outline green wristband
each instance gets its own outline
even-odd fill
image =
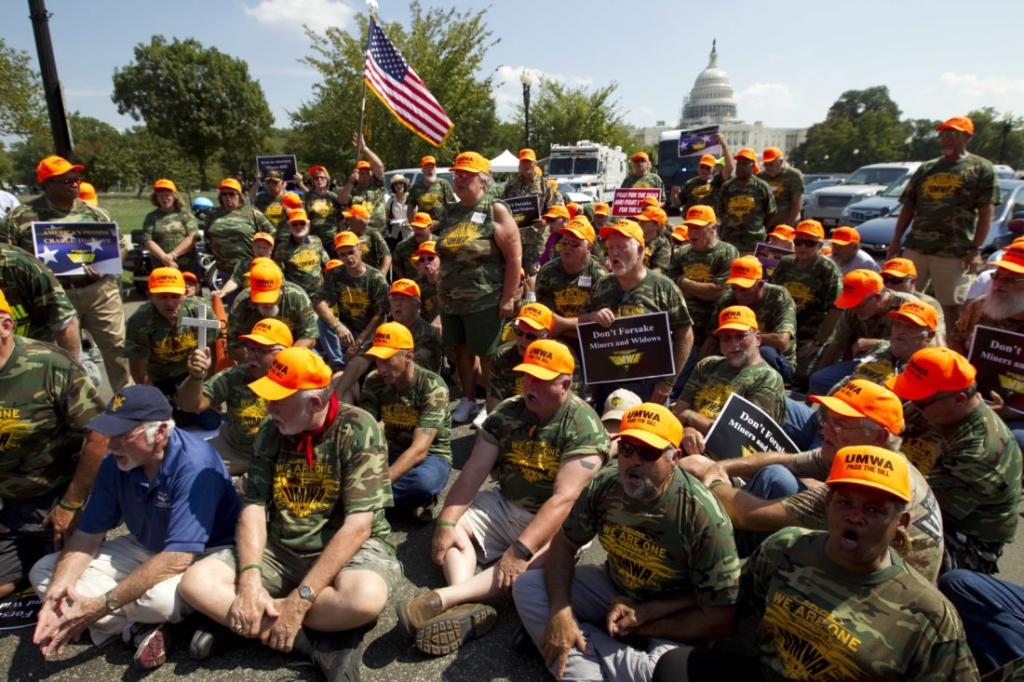
[[[713,490],[715,487],[726,484],[724,483],[726,482],[721,480],[717,480],[713,482],[708,486],[708,490]]]
[[[436,525],[438,526],[456,528],[457,524],[456,523],[440,519],[436,520]]]
[[[244,566],[238,571],[239,575],[250,569],[254,569],[258,570],[263,575],[263,567],[259,564],[249,564]]]
[[[84,506],[84,504],[75,506],[65,502],[62,498],[58,503],[58,506],[62,509],[73,512],[81,510]]]

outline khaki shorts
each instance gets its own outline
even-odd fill
[[[224,432],[228,427],[226,423],[221,426],[217,435],[207,441],[217,451],[232,477],[237,477],[241,476],[247,472],[252,455],[251,451],[247,452],[243,452],[232,446],[224,436]]]
[[[262,564],[262,584],[273,598],[282,598],[299,586],[321,554],[301,556],[269,544],[265,548]],[[401,563],[393,557],[386,544],[375,538],[369,538],[343,568],[342,572],[353,570],[369,570],[380,576],[386,582],[389,592],[393,592],[403,576]],[[214,556],[237,572],[238,560],[236,549],[230,548],[217,552]]]
[[[485,565],[496,561],[513,543],[533,520],[536,515],[510,503],[496,488],[479,492],[461,518],[470,531],[476,544],[479,548],[478,563]]]
[[[924,291],[930,282],[933,288],[935,297],[942,306],[961,305],[965,303],[973,277],[964,270],[962,257],[945,257],[923,254],[907,248],[903,255],[914,263],[918,273],[916,287],[918,291]]]
[[[473,356],[492,356],[500,344],[501,332],[503,323],[498,314],[499,310],[497,306],[479,312],[466,314],[448,314],[441,311],[443,345],[447,348],[465,345]]]

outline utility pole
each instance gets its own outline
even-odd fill
[[[65,159],[72,160],[73,142],[66,110],[64,104],[62,88],[58,77],[49,29],[50,14],[46,9],[44,0],[28,0],[30,15],[33,26],[41,74],[47,106],[55,153]]]

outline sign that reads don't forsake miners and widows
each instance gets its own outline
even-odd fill
[[[968,359],[977,371],[977,385],[982,398],[991,403],[991,392],[995,392],[1003,399],[1005,406],[1019,413],[1024,413],[1024,335],[1005,330],[980,325],[975,328]]]
[[[617,318],[610,327],[605,328],[596,323],[583,323],[578,326],[578,334],[582,351],[584,383],[591,384],[638,380],[655,377],[674,376],[676,372],[673,353],[672,335],[666,311],[647,314]]]
[[[797,453],[799,450],[782,428],[753,403],[737,394],[731,393],[705,437],[705,451],[716,459],[721,459],[746,457],[759,452],[774,452]]]

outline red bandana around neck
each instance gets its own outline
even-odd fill
[[[306,456],[307,465],[312,468],[314,464],[314,454],[313,439],[322,434],[325,430],[331,426],[336,416],[339,409],[339,402],[336,393],[332,392],[328,410],[325,421],[321,426],[312,431],[303,432],[299,434],[298,450],[304,452]]]

